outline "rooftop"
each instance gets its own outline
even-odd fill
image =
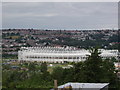
[[[72,86],[72,88],[94,88],[92,89],[96,88],[96,90],[98,89],[98,90],[105,87],[109,85],[109,83],[72,83],[70,82],[63,85],[57,87],[60,88],[64,88],[70,86]]]

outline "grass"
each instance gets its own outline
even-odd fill
[[[59,63],[55,63],[51,65],[54,65],[52,66],[48,66],[48,72],[52,73],[53,69],[53,68],[58,67],[65,67],[71,64],[65,63],[60,64],[62,63],[57,64]],[[48,63],[48,65],[49,65],[49,64]]]

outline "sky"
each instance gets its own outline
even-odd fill
[[[84,29],[113,29],[118,27],[118,3],[116,2],[3,2],[2,5],[2,28],[20,28],[18,29],[24,28],[29,29],[27,28],[42,29],[55,29],[55,30],[59,29],[63,30]]]

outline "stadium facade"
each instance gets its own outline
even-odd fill
[[[21,47],[21,48],[18,52],[18,60],[21,61],[31,61],[35,62],[33,61],[42,62],[57,63],[72,62],[76,62],[85,61],[88,56],[89,54],[90,56],[90,54],[89,50],[75,48],[73,47],[65,47],[67,48],[63,47]],[[113,58],[113,57],[117,59],[118,55],[118,50],[109,50],[99,49],[100,53],[101,52],[100,56],[104,59],[109,58]]]

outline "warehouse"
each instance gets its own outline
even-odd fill
[[[73,47],[65,47],[67,48],[63,47],[22,47],[21,50],[18,51],[18,60],[21,61],[34,61],[32,62],[36,61],[41,62],[58,63],[72,62],[76,62],[85,61],[88,56],[89,54],[90,56],[90,54],[89,50],[75,48]],[[118,51],[116,50],[107,50],[102,49],[98,50],[102,53],[100,55],[103,59],[115,57],[117,60],[118,53],[117,55]]]

